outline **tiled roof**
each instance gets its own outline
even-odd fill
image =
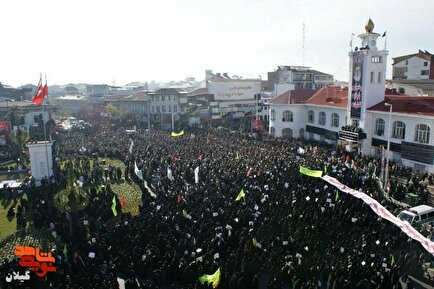
[[[395,95],[386,95],[385,100],[369,108],[368,110],[378,111],[389,112],[389,107],[384,104],[387,103],[392,103],[392,112],[397,113],[401,113],[417,115],[423,115],[434,116],[434,97],[432,96],[425,97],[419,96],[409,96],[403,95],[399,96]]]
[[[306,105],[307,104],[338,107],[345,108],[347,107],[348,93],[348,87],[334,86],[328,86],[330,87],[325,87],[316,92],[313,96],[306,101]]]
[[[273,99],[268,102],[271,104],[299,104],[304,102],[312,96],[318,90],[312,90],[300,89],[298,90],[292,90],[288,91]]]

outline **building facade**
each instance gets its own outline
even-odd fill
[[[270,101],[270,126],[269,133],[277,137],[302,137],[346,146],[347,150],[379,158],[385,149],[387,153],[387,143],[390,142],[390,158],[398,162],[417,170],[434,172],[434,96],[409,96],[395,90],[385,89],[385,83],[386,61],[388,52],[384,50],[378,50],[376,46],[379,34],[373,32],[374,25],[370,19],[365,27],[365,33],[359,35],[362,49],[349,52],[350,64],[350,80],[347,87],[332,86],[321,89],[305,99],[295,92],[289,97],[284,94]]]
[[[426,51],[419,50],[418,53],[396,57],[392,58],[393,62],[392,67],[392,78],[399,80],[421,80],[434,79],[434,58],[432,54],[425,50]]]

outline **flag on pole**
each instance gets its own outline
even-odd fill
[[[136,162],[135,161],[135,166],[134,171],[137,177],[141,180],[143,180],[143,175],[142,171],[138,169]]]
[[[123,193],[120,201],[120,202],[122,210],[125,209],[126,203],[125,195]]]
[[[262,245],[261,244],[257,242],[256,238],[253,238],[252,240],[253,246],[261,249],[262,247]]]
[[[171,134],[172,137],[178,137],[184,135],[184,130],[181,130],[179,133],[173,132]]]
[[[388,31],[385,31],[382,36],[383,37],[387,36],[386,35],[386,32]]]
[[[336,190],[335,197],[335,202],[337,202],[339,198],[339,194],[338,190]]]
[[[199,182],[199,166],[197,166],[194,171],[195,177],[195,183],[198,184]]]
[[[42,85],[42,77],[40,77],[39,83],[37,88],[35,94],[32,99],[32,102],[37,105],[41,105],[43,101],[44,97],[44,88]],[[48,93],[48,86],[47,88],[47,95]]]
[[[199,277],[199,281],[203,284],[205,283],[212,284],[212,287],[216,289],[219,284],[219,283],[221,276],[221,272],[220,267],[214,274],[210,275],[208,275],[204,274],[203,276]]]
[[[185,218],[187,218],[188,214],[186,210],[184,208],[182,211],[182,216]]]
[[[116,196],[114,195],[112,200],[112,204],[111,208],[113,213],[115,217],[118,215],[116,207]]]
[[[243,198],[245,198],[245,195],[243,187],[237,196],[235,200],[235,201],[239,201]]]
[[[68,259],[68,253],[67,248],[65,243],[63,250],[63,254],[66,262]]]
[[[172,171],[170,167],[171,166],[167,166],[167,176],[170,181],[174,181],[174,179]]]
[[[308,176],[320,178],[321,177],[323,172],[319,170],[311,170],[305,167],[301,166],[300,167],[300,173],[301,173]]]

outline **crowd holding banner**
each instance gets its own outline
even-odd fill
[[[422,264],[432,261],[432,255],[418,242],[411,239],[397,226],[378,217],[401,209],[388,203],[377,190],[376,181],[372,176],[376,163],[374,159],[346,153],[324,144],[267,137],[259,140],[244,133],[213,129],[188,131],[176,138],[167,132],[157,131],[150,134],[138,129],[133,142],[120,129],[109,131],[79,131],[61,132],[56,136],[55,155],[58,160],[66,159],[71,155],[82,158],[82,167],[74,169],[76,178],[83,176],[83,182],[100,182],[102,178],[98,169],[85,171],[87,161],[95,155],[118,158],[128,166],[123,176],[138,183],[143,191],[140,213],[134,217],[122,212],[122,204],[106,186],[102,193],[90,192],[92,201],[89,208],[77,216],[64,216],[39,199],[31,200],[49,212],[41,218],[42,227],[53,224],[54,230],[62,237],[63,243],[54,254],[59,260],[56,274],[47,275],[46,284],[51,284],[50,288],[118,288],[117,277],[123,276],[126,288],[228,288],[253,289],[272,288],[401,288],[399,280],[409,274],[423,274]],[[361,192],[382,204],[375,213],[370,204],[352,196]],[[53,186],[65,181],[65,172],[57,167]],[[6,262],[0,269],[0,280],[16,262]],[[153,197],[146,191],[143,179],[158,197]],[[89,219],[89,225],[71,222],[80,218]],[[47,288],[40,284],[32,284],[32,288]],[[38,188],[29,188],[38,197]],[[50,186],[44,185],[43,189],[52,190]]]

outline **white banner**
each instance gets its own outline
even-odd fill
[[[377,201],[364,193],[353,189],[346,186],[341,183],[336,179],[325,174],[322,179],[340,190],[362,200],[371,207],[372,210],[379,216],[391,222],[397,226],[407,235],[411,238],[417,241],[430,253],[434,256],[434,242],[426,238],[407,222],[400,219],[392,214]]]
[[[199,182],[199,167],[200,166],[196,167],[194,171],[195,177],[195,183],[198,184]]]
[[[137,177],[141,180],[143,180],[143,176],[142,171],[138,169],[136,162],[135,161],[135,166],[134,171]]]

